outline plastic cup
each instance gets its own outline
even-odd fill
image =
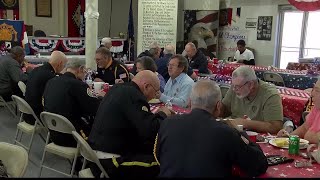
[[[93,82],[94,89],[95,93],[99,93],[102,89],[104,84],[104,82]]]
[[[246,131],[249,138],[252,142],[256,142],[258,133],[256,132],[250,131]]]
[[[108,91],[110,87],[109,84],[110,83],[104,83],[103,85],[103,89],[106,93]]]

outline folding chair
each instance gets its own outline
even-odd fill
[[[29,153],[33,142],[34,134],[37,133],[40,135],[40,131],[42,130],[46,130],[42,123],[35,114],[31,107],[30,106],[25,100],[18,96],[14,95],[12,95],[12,98],[14,102],[15,102],[17,106],[19,111],[21,112],[20,115],[20,119],[18,125],[17,123],[17,128],[15,136],[14,143],[16,143],[20,145],[26,149],[29,155]],[[28,114],[33,116],[35,120],[36,120],[34,125],[31,125],[25,122],[22,117],[23,117],[23,114]],[[28,146],[22,144],[21,140],[23,133],[31,135],[31,137]],[[18,136],[20,132],[20,137],[18,141]]]
[[[109,178],[108,174],[107,173],[101,164],[98,158],[97,154],[90,146],[76,131],[72,131],[72,133],[74,137],[78,143],[78,147],[80,151],[80,153],[84,158],[82,169],[84,169],[84,168],[86,164],[86,160],[88,160],[95,163],[99,168],[102,172],[100,176],[101,177]],[[108,158],[119,157],[121,156],[119,155],[108,153],[104,153]],[[85,171],[90,171],[88,170],[87,170]],[[89,173],[90,175],[90,172]],[[91,173],[92,175],[92,172]]]
[[[263,77],[266,82],[270,82],[278,86],[282,86],[285,87],[285,84],[283,79],[278,73],[272,72],[264,72],[263,75]]]
[[[0,106],[3,106],[8,109],[11,114],[15,117],[17,116],[15,112],[15,109],[16,105],[14,101],[11,101],[7,102],[2,98],[4,97],[0,96]]]
[[[78,148],[68,147],[56,145],[55,143],[49,143],[50,137],[50,131],[48,131],[48,133],[42,158],[40,166],[39,178],[41,176],[42,168],[46,168],[56,172],[60,173],[69,177],[72,177],[74,173],[75,169]],[[44,122],[45,126],[50,130],[68,134],[72,134],[72,131],[75,131],[75,128],[71,122],[66,118],[64,116],[53,113],[47,112],[42,112],[40,115],[40,119]],[[47,166],[43,165],[46,153],[47,152],[48,152],[67,159],[73,161],[71,169],[70,174],[51,168]]]
[[[15,177],[23,177],[24,174],[26,170],[28,163],[28,155],[27,151],[23,148],[17,145],[15,145],[3,142],[0,142],[0,161],[1,159],[3,163],[7,170],[8,175],[10,178]]]
[[[226,84],[221,84],[220,87],[221,92],[222,96],[223,99],[224,97],[229,89],[230,89],[231,86]]]
[[[24,82],[20,81],[18,83],[19,90],[20,89],[23,94],[23,96],[25,96],[26,88],[26,84]]]

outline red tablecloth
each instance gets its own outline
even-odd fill
[[[291,163],[281,164],[273,166],[270,166],[265,174],[260,176],[265,178],[269,177],[288,178],[296,178],[300,177],[309,178],[313,178],[320,177],[320,164],[315,163],[314,162],[312,167],[310,167],[298,168],[294,167],[294,162]],[[279,155],[288,157],[299,161],[303,161],[307,160],[299,156],[289,156],[288,151],[288,149],[281,149],[273,146],[267,143],[263,144],[259,144],[265,154],[266,155]],[[307,150],[301,150],[301,152],[305,152]]]

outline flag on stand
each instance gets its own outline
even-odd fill
[[[84,37],[85,33],[84,23],[85,21],[84,15],[85,7],[85,0],[68,0],[68,36],[71,37]]]
[[[134,61],[134,24],[133,19],[132,4],[132,0],[130,2],[129,12],[128,27],[128,33],[127,31],[128,37],[127,35],[128,41],[128,51],[129,61]]]

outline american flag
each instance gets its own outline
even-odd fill
[[[203,48],[212,53],[216,52],[217,37],[217,33],[219,25],[219,15],[218,11],[210,11],[190,10],[186,10],[184,13],[184,20],[185,28],[184,35],[185,43],[190,42],[194,40],[198,40],[198,48]]]

